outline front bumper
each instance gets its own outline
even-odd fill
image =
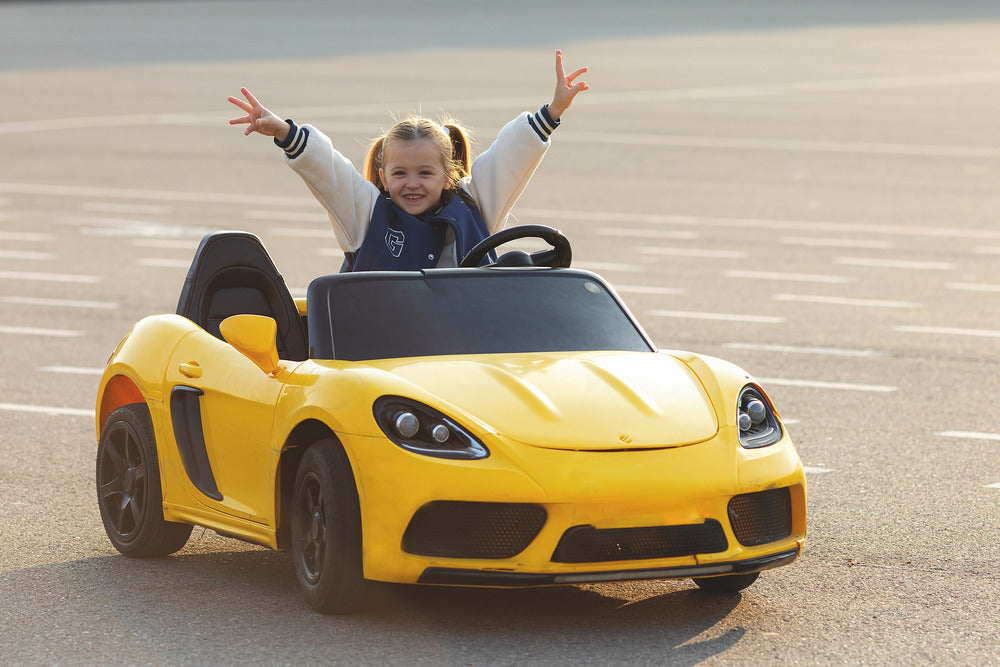
[[[586,452],[544,450],[494,438],[487,441],[492,456],[478,461],[451,461],[416,455],[378,438],[342,437],[356,472],[362,513],[364,574],[367,579],[400,583],[433,583],[475,586],[540,586],[595,581],[716,576],[783,566],[796,558],[806,534],[805,481],[802,466],[788,436],[774,446],[748,451],[735,444],[735,435],[722,432],[715,439],[697,445],[652,451]],[[513,538],[498,548],[492,538],[491,521],[465,521],[438,514],[433,521],[417,521],[429,508],[445,505],[533,506],[542,510],[541,527],[521,545]],[[735,527],[729,501],[745,494],[767,494],[786,488],[791,513],[781,535],[755,541],[746,539],[742,526]],[[675,539],[674,529],[696,542],[706,538],[710,548],[691,549],[682,554],[655,546]],[[576,543],[592,548],[565,552],[560,547],[565,535],[575,529],[593,532]],[[445,526],[445,547],[441,547],[432,526]],[[469,543],[453,536],[474,533]],[[523,522],[537,526],[537,519],[521,517]],[[425,532],[411,530],[415,524],[423,524]],[[643,541],[635,543],[635,530]]]
[[[799,556],[801,547],[797,547],[770,555],[733,562],[656,568],[567,573],[533,573],[488,571],[454,568],[430,567],[423,571],[417,582],[421,584],[487,587],[529,587],[656,579],[692,578],[757,572],[790,564]]]

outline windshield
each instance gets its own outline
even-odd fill
[[[313,281],[308,292],[308,318],[311,358],[357,361],[418,356],[568,351],[653,351],[646,337],[601,279],[587,272],[572,270],[499,270],[454,269],[417,272],[370,272],[324,276]]]

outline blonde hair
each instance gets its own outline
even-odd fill
[[[396,123],[388,132],[373,141],[366,156],[363,173],[366,179],[376,185],[383,194],[388,194],[379,177],[379,171],[383,166],[386,146],[397,141],[413,141],[419,139],[429,139],[438,150],[449,178],[449,189],[455,189],[459,180],[469,174],[470,164],[470,143],[468,133],[463,127],[453,120],[447,120],[441,123],[422,117],[412,116]]]

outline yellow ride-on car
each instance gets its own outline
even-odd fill
[[[789,564],[799,555],[806,533],[805,482],[801,463],[768,395],[746,372],[727,362],[689,352],[657,350],[610,286],[594,273],[569,268],[569,242],[549,227],[508,229],[480,244],[457,269],[333,274],[314,279],[305,300],[293,301],[259,239],[245,232],[216,232],[205,237],[197,251],[175,313],[139,320],[114,350],[97,394],[97,489],[100,512],[110,541],[123,554],[138,557],[164,556],[182,549],[194,525],[276,549],[291,549],[299,583],[309,603],[320,612],[337,613],[357,608],[370,581],[466,586],[517,587],[642,579],[690,578],[707,591],[734,592],[749,586],[762,570]],[[527,234],[552,243],[548,252],[507,252],[491,267],[474,269],[496,245]]]

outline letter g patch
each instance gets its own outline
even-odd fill
[[[387,231],[385,238],[386,244],[393,257],[399,258],[403,249],[405,237],[402,231],[389,228]]]

